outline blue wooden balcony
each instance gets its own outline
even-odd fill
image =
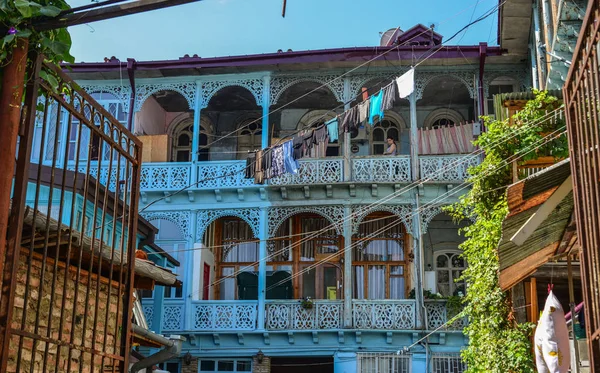
[[[411,299],[403,300],[351,300],[351,328],[344,328],[344,300],[313,300],[313,308],[305,309],[298,300],[267,300],[265,306],[265,331],[307,331],[351,329],[355,330],[408,331],[419,329],[416,310],[416,301]],[[160,315],[157,315],[151,300],[143,301],[143,307],[150,328],[158,332],[178,332],[182,331],[204,333],[229,332],[248,332],[257,331],[258,301],[222,301],[218,300],[204,301],[193,301],[187,307],[184,300],[164,300]],[[448,325],[444,325],[455,316],[455,311],[448,308],[445,300],[426,300],[425,304],[426,314],[425,330],[434,330],[440,328],[447,331],[460,330],[467,324],[463,317]],[[161,320],[161,327],[157,328],[153,323],[157,319]]]

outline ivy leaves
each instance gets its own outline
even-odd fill
[[[445,209],[457,220],[476,217],[476,222],[460,231],[467,239],[459,246],[463,251],[463,256],[469,265],[463,273],[463,278],[467,284],[465,311],[469,323],[464,330],[469,338],[469,345],[462,355],[468,366],[468,372],[491,372],[495,373],[516,372],[535,373],[529,337],[534,329],[532,324],[515,324],[509,320],[510,309],[505,296],[498,283],[499,264],[497,254],[497,246],[501,238],[503,221],[508,211],[505,193],[507,186],[512,183],[512,166],[507,160],[516,154],[523,155],[521,162],[542,156],[567,157],[568,153],[566,135],[561,135],[543,146],[536,147],[546,135],[562,128],[564,121],[548,114],[560,106],[560,101],[544,92],[534,91],[535,99],[529,101],[521,111],[510,120],[501,121],[484,118],[487,130],[474,143],[482,149],[486,156],[480,165],[469,168],[473,188],[458,203]]]
[[[0,24],[13,31],[4,36],[0,35],[0,66],[4,65],[9,62],[10,52],[16,45],[17,38],[29,38],[29,43],[31,48],[37,48],[39,52],[44,54],[48,60],[56,63],[67,62],[74,63],[74,58],[70,53],[72,41],[70,35],[66,29],[59,29],[40,32],[31,27],[31,21],[36,18],[43,17],[58,17],[62,11],[70,8],[65,0],[0,0]]]

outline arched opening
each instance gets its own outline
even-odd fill
[[[370,138],[370,155],[379,155],[384,153],[388,147],[387,140],[388,137],[392,138],[396,144],[397,154],[410,154],[410,136],[409,131],[406,127],[405,123],[401,116],[394,112],[390,111],[386,111],[384,114],[384,118],[375,122],[371,131]]]
[[[335,113],[333,111],[325,110],[314,110],[307,113],[300,119],[296,128],[296,132],[299,132],[303,130],[315,130],[321,128],[326,122],[335,117]],[[341,155],[339,141],[334,142],[330,142],[319,144],[313,147],[310,158],[319,158],[337,156]]]
[[[202,113],[214,123],[214,138],[210,139],[207,145],[200,146],[200,151],[207,150],[209,154],[210,160],[227,160],[246,159],[248,151],[261,148],[260,133],[260,127],[262,123],[262,109],[258,105],[255,97],[248,89],[238,86],[227,86],[214,93]],[[247,139],[250,134],[251,140]]]
[[[232,300],[236,299],[243,300],[256,300],[258,296],[258,274],[259,244],[249,224],[241,218],[226,216],[218,219],[211,223],[204,234],[203,242],[207,246],[206,250],[210,252],[212,256],[210,262],[214,263],[215,277],[203,272],[208,280],[203,282],[203,291],[210,292],[209,299]],[[216,280],[211,281],[212,277]]]
[[[273,275],[280,273],[277,281],[267,279],[267,299],[295,299],[307,297],[314,299],[326,299],[333,300],[342,298],[343,270],[340,261],[343,257],[342,244],[342,240],[330,220],[320,215],[312,213],[300,213],[285,219],[278,228],[274,236],[269,241],[267,246],[269,258],[267,264],[269,273]]]
[[[138,135],[144,145],[143,162],[165,162],[169,161],[188,162],[192,159],[191,151],[194,111],[189,108],[188,100],[180,92],[168,90],[153,93],[147,98],[135,116],[134,134]],[[178,133],[177,131],[183,131],[184,127],[189,129],[189,134]]]
[[[460,125],[464,120],[460,112],[452,109],[444,108],[441,108],[431,111],[425,119],[423,124],[423,128],[435,128],[450,127]]]
[[[490,82],[488,88],[487,103],[486,107],[487,111],[486,115],[491,115],[495,116],[497,114],[494,105],[494,96],[498,94],[502,94],[506,93],[517,92],[519,84],[516,80],[510,77],[501,76],[494,79]],[[505,109],[507,114],[509,110]]]
[[[409,256],[406,251],[408,237],[401,219],[395,215],[387,212],[375,212],[365,217],[360,224],[358,231],[353,238],[353,299],[405,299],[410,291]]]
[[[270,123],[280,123],[274,129],[272,143],[281,139],[290,138],[303,130],[314,129],[320,127],[327,121],[342,112],[343,107],[329,87],[323,85],[322,83],[313,81],[298,81],[284,90],[280,95],[278,101],[270,110],[282,108],[270,116]],[[341,155],[340,150],[340,139],[338,141],[316,146],[311,158],[319,158],[327,156],[336,156]]]
[[[457,125],[461,122],[475,120],[475,115],[476,101],[471,96],[469,90],[462,81],[452,76],[444,75],[436,77],[429,81],[423,92],[422,97],[418,102],[417,113],[420,128],[430,128],[435,125],[440,126]],[[438,116],[432,119],[431,112],[445,110],[449,113],[458,113],[458,115],[450,116]]]
[[[426,277],[426,278],[425,289],[438,293],[445,297],[465,294],[466,288],[463,280],[458,280],[467,266],[467,262],[461,257],[462,250],[458,247],[466,239],[459,234],[459,230],[469,225],[469,221],[454,222],[451,216],[445,213],[440,213],[433,218],[428,224],[427,231],[423,236],[423,241],[425,258],[426,270],[431,271],[433,276]]]

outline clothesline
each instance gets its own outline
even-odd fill
[[[380,89],[377,94],[372,95],[367,99],[322,124],[318,125],[314,128],[301,131],[285,142],[260,150],[249,153],[247,158],[245,178],[254,178],[255,184],[262,184],[264,180],[274,178],[287,173],[297,174],[299,169],[298,160],[305,157],[324,157],[329,142],[338,142],[340,129],[344,133],[359,131],[359,127],[366,122],[372,126],[376,121],[376,117],[381,121],[384,117],[384,111],[391,109],[397,99],[406,97],[414,91],[414,67],[412,69]]]

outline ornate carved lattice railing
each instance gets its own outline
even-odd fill
[[[265,328],[271,330],[305,330],[328,329],[340,329],[343,325],[342,319],[343,313],[343,301],[314,300],[312,308],[306,308],[297,300],[275,300],[267,302],[266,309],[266,313]]]
[[[416,301],[412,300],[353,300],[352,307],[353,327],[356,329],[380,329],[403,330],[410,330],[416,328]]]
[[[257,318],[257,301],[196,301],[192,303],[192,321],[191,325],[193,329],[198,330],[255,330]]]
[[[453,310],[448,307],[447,301],[443,300],[425,300],[426,318],[426,325],[428,330],[434,330],[443,326],[442,329],[449,330],[461,330],[466,324],[466,318],[464,317],[459,318],[451,324],[444,325],[450,320],[456,316],[460,310]]]
[[[423,179],[429,179],[429,181],[445,181],[462,182],[468,178],[467,168],[479,164],[479,157],[471,155],[451,155],[449,156],[419,156],[420,178]]]
[[[376,157],[361,157],[352,159],[352,177],[353,181],[362,182],[407,182],[411,180],[411,173],[410,156],[405,156],[385,157],[380,156]]]
[[[270,185],[299,185],[322,184],[329,184],[343,181],[343,159],[339,158],[326,158],[322,159],[307,159],[299,161],[300,167],[298,174],[291,174],[287,173],[276,178],[270,180]]]

